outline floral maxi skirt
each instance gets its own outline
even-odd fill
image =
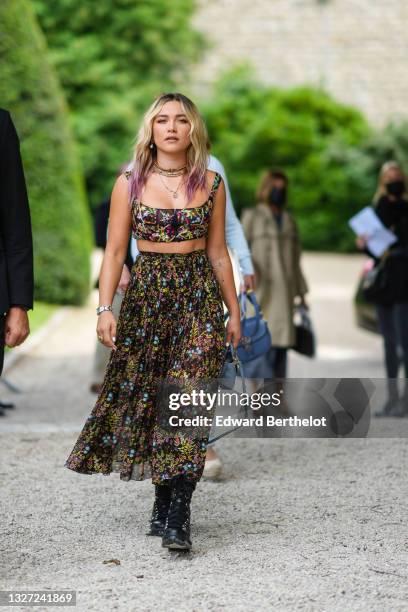
[[[181,474],[194,481],[201,479],[210,427],[204,436],[196,437],[187,433],[174,437],[161,427],[157,414],[158,380],[168,377],[172,379],[194,378],[215,379],[220,376],[225,353],[225,333],[223,304],[218,282],[204,249],[185,254],[143,252],[138,256],[132,270],[130,282],[123,300],[117,323],[116,344],[118,350],[112,350],[100,394],[65,464],[67,468],[83,474],[120,472],[120,480],[152,478],[153,484],[159,484]]]

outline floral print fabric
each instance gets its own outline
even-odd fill
[[[211,191],[208,200],[200,206],[182,209],[164,209],[147,206],[136,199],[132,202],[132,233],[135,238],[157,242],[177,242],[199,238],[207,234],[210,219],[215,195],[221,180],[221,175],[216,173]],[[128,179],[131,174],[128,170],[125,174]]]
[[[225,334],[223,304],[219,285],[204,249],[185,254],[143,252],[138,256],[132,269],[131,280],[123,300],[117,325],[116,351],[112,351],[105,375],[102,390],[65,465],[69,469],[86,474],[119,472],[122,480],[151,478],[155,485],[181,474],[194,481],[199,481],[203,472],[209,428],[204,436],[194,437],[186,431],[174,437],[161,427],[157,414],[157,380],[166,377],[177,380],[188,379],[216,379],[221,373],[225,352]]]

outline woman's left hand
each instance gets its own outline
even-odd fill
[[[232,343],[235,349],[238,347],[239,342],[241,338],[241,324],[239,315],[233,315],[229,317],[228,322],[226,328],[226,343],[228,344]]]
[[[241,286],[241,292],[248,290],[250,290],[254,291],[255,289],[255,275],[253,274],[251,275],[244,275],[244,281]]]

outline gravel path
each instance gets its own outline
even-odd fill
[[[192,554],[170,553],[161,547],[160,539],[144,536],[153,497],[150,482],[121,482],[117,475],[78,475],[62,468],[62,461],[74,443],[74,434],[14,434],[2,435],[2,489],[8,491],[3,508],[4,521],[1,566],[4,588],[76,589],[79,610],[320,610],[406,610],[408,593],[407,482],[406,476],[407,448],[404,440],[259,440],[224,441],[219,448],[226,465],[223,482],[201,482],[192,501]],[[118,558],[120,565],[103,563]]]
[[[153,497],[151,482],[121,482],[118,475],[79,475],[64,468],[64,462],[96,398],[87,392],[94,336],[93,299],[86,308],[68,309],[64,318],[43,343],[14,365],[5,375],[24,392],[17,396],[1,389],[2,398],[14,400],[18,407],[0,420],[0,475],[3,494],[0,568],[2,589],[76,589],[78,610],[82,612],[176,610],[185,611],[257,611],[261,610],[378,611],[408,610],[408,529],[408,452],[405,438],[329,439],[224,439],[217,446],[225,465],[222,482],[200,482],[192,502],[192,553],[170,553],[161,547],[160,539],[145,536]],[[305,362],[292,360],[294,370]],[[382,364],[380,355],[376,366],[379,373]],[[20,609],[51,610],[42,607]]]

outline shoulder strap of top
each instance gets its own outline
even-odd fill
[[[130,178],[132,174],[132,172],[128,170],[126,171],[123,172],[123,173],[128,181],[129,181]],[[134,204],[132,203],[137,202],[138,207],[138,211],[140,208],[140,202],[138,202],[136,198],[133,198],[132,202],[130,202],[130,196],[129,198],[129,202],[132,207],[133,205]],[[130,183],[128,187],[129,191],[129,197],[130,195]]]
[[[214,197],[221,182],[222,177],[221,177],[220,173],[216,172],[215,175],[212,187],[210,193],[209,199],[212,203],[214,199]]]

